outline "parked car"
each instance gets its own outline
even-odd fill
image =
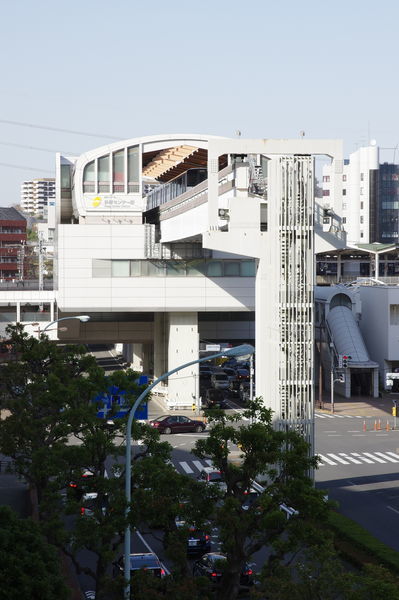
[[[202,395],[202,405],[207,408],[229,408],[225,398],[225,390],[223,390],[212,388],[207,388]]]
[[[182,415],[163,415],[149,422],[149,425],[157,429],[160,433],[169,434],[173,433],[192,432],[200,433],[207,427],[202,421],[194,420]]]
[[[210,535],[204,531],[193,526],[188,526],[187,549],[187,555],[196,554],[209,552],[211,549],[211,542]],[[181,528],[187,526],[186,522],[178,517],[176,517],[176,527]]]
[[[236,379],[236,371],[234,368],[228,367],[223,367],[223,371],[227,376],[229,380],[229,382],[235,381]]]
[[[213,585],[219,585],[221,581],[223,573],[223,563],[227,560],[225,555],[218,553],[206,553],[198,560],[193,564],[193,576],[205,576],[211,581]],[[249,565],[245,564],[240,577],[240,585],[243,587],[249,587],[253,582],[253,572]]]
[[[96,512],[99,508],[98,492],[91,492],[83,494],[81,501],[80,512],[81,516],[85,516],[94,517]],[[101,508],[102,515],[105,515],[107,511],[108,507],[108,500],[105,495]]]
[[[249,381],[250,379],[250,374],[248,369],[242,368],[241,367],[236,369],[236,380],[240,383],[244,381]]]
[[[218,486],[222,491],[227,491],[227,486],[224,480],[221,472],[213,467],[204,467],[198,477],[199,480],[209,484]]]
[[[211,382],[212,386],[216,389],[225,389],[225,390],[229,389],[230,383],[228,376],[222,371],[218,372],[216,372],[212,374],[211,378]]]
[[[81,472],[75,480],[69,482],[68,487],[69,487],[69,491],[73,493],[78,502],[82,497],[86,493],[90,487],[90,482],[94,476],[94,470],[89,468],[85,468]]]
[[[162,564],[156,554],[151,552],[146,553],[140,553],[130,554],[130,571],[135,572],[142,569],[157,577],[161,578],[165,576],[165,570]],[[113,576],[124,575],[124,556],[122,555],[113,565]]]

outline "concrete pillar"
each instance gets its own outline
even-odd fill
[[[143,372],[143,344],[137,343],[124,343],[123,345],[122,354],[125,361],[130,364],[132,369],[137,372]]]
[[[337,259],[337,282],[338,284],[341,280],[342,266],[341,256],[342,255],[338,254]]]
[[[372,385],[373,397],[378,399],[379,395],[379,368],[375,368],[372,372]]]
[[[375,273],[374,277],[378,279],[379,277],[379,257],[378,253],[375,253]]]
[[[141,353],[142,370],[144,374],[151,376],[154,374],[154,345],[149,343],[147,344],[142,344],[142,355]]]
[[[167,337],[166,314],[164,313],[155,313],[154,318],[154,378],[158,378],[167,371],[167,352],[168,348],[167,343],[168,335]]]
[[[169,313],[168,363],[168,370],[172,370],[180,365],[187,363],[198,358],[199,354],[198,316],[196,312],[189,312],[179,313]],[[180,370],[168,378],[168,404],[169,408],[191,407],[196,401],[198,393],[199,365],[196,363],[190,367]]]

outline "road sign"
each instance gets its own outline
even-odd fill
[[[111,419],[120,418],[126,416],[132,406],[127,405],[125,400],[126,390],[122,390],[117,386],[109,386],[109,387],[106,393],[96,396],[92,401],[97,404],[98,409],[97,416],[104,419],[113,418]],[[134,417],[139,420],[144,420],[148,419],[148,403],[146,401],[136,409]],[[144,385],[148,383],[148,378],[145,374],[139,377],[136,383],[139,385]]]

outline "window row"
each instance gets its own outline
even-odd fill
[[[139,185],[140,179],[140,164],[139,146],[137,145],[108,154],[98,158],[90,162],[84,167],[83,178],[83,193],[139,193],[140,189]]]
[[[93,259],[92,270],[93,277],[204,277],[255,277],[255,261],[253,260],[180,260],[115,260]]]

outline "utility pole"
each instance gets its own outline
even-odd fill
[[[42,291],[44,286],[43,284],[44,274],[44,261],[43,238],[43,233],[39,231],[38,240],[38,269],[39,287],[39,291]]]

